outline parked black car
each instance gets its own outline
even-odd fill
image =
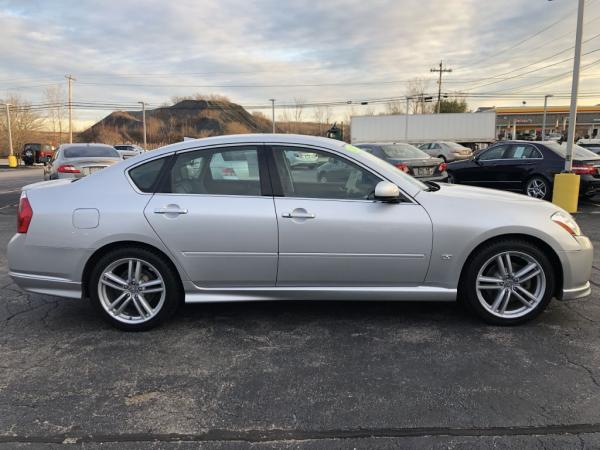
[[[447,165],[442,159],[432,157],[418,148],[412,145],[404,143],[384,144],[374,144],[367,143],[363,144],[357,144],[356,146],[390,163],[406,173],[423,181],[431,181],[446,182],[448,177],[446,170]]]
[[[554,175],[563,171],[565,166],[566,146],[553,142],[502,141],[482,151],[470,160],[449,163],[447,169],[450,182],[521,192],[533,197],[547,199],[551,198]],[[584,148],[574,145],[573,172],[581,176],[580,195],[591,196],[600,192],[600,156]]]

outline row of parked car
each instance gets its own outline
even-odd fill
[[[375,156],[388,162],[407,174],[425,182],[448,182],[520,192],[532,197],[550,200],[554,175],[563,171],[566,157],[566,145],[551,141],[500,141],[475,153],[470,149],[454,142],[439,141],[422,144],[418,147],[407,143],[361,143],[356,146]],[[60,146],[45,165],[44,179],[79,178],[141,153],[144,149],[128,144],[113,146],[102,144],[65,144]],[[600,143],[579,141],[582,145],[574,145],[573,172],[581,176],[580,195],[589,197],[600,193]],[[306,152],[290,152],[287,157],[290,168],[314,169],[317,181],[325,183],[343,181],[349,176],[347,165],[339,165],[337,160],[323,160],[319,155]],[[236,177],[236,168],[228,166],[227,160],[222,162],[223,177]]]
[[[437,181],[471,185],[520,192],[532,197],[548,200],[551,198],[554,175],[564,170],[566,154],[566,145],[551,141],[536,142],[528,141],[500,141],[474,154],[467,148],[453,142],[438,142],[423,144],[418,148],[409,144],[357,144],[357,146],[389,162],[406,173],[424,181]],[[587,142],[597,140],[582,140],[580,145],[574,145],[573,166],[572,171],[580,176],[580,195],[590,197],[600,193],[600,142]]]

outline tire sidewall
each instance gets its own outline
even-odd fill
[[[183,295],[179,279],[177,275],[168,263],[163,260],[165,259],[156,253],[146,249],[131,247],[127,248],[115,249],[102,256],[94,265],[94,267],[90,274],[88,284],[88,291],[90,300],[95,309],[98,311],[103,319],[116,328],[126,331],[142,331],[150,329],[167,319],[173,314],[181,302]],[[127,258],[137,258],[145,261],[149,263],[159,271],[163,279],[166,291],[165,300],[161,310],[151,319],[146,322],[135,324],[129,324],[121,322],[113,318],[104,308],[101,303],[98,292],[98,285],[100,277],[103,272],[112,262]]]
[[[488,323],[495,325],[517,325],[532,320],[544,311],[554,295],[555,289],[555,280],[553,268],[549,257],[538,247],[530,242],[518,240],[502,240],[485,246],[479,250],[467,264],[464,274],[461,278],[461,286],[459,290],[459,302],[463,303],[475,314]],[[517,251],[530,255],[539,263],[544,273],[546,281],[546,290],[540,303],[531,311],[525,315],[517,318],[503,318],[495,316],[485,309],[478,299],[476,288],[478,274],[483,264],[496,254],[506,251]]]

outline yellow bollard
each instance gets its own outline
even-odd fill
[[[16,168],[17,166],[17,160],[16,156],[12,155],[9,155],[8,158],[8,162],[9,168]]]
[[[577,212],[578,204],[580,181],[580,176],[572,173],[561,173],[555,175],[552,200],[553,203],[561,207],[570,213],[574,213]]]

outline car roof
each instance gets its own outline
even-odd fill
[[[187,140],[173,144],[148,152],[157,155],[185,150],[195,148],[219,145],[240,144],[248,143],[253,144],[303,144],[324,147],[338,150],[342,150],[347,143],[346,142],[332,139],[307,135],[289,134],[260,134],[249,134],[229,135]]]
[[[62,149],[66,149],[76,147],[107,147],[113,149],[114,149],[114,147],[107,144],[97,143],[71,143],[67,144],[61,144],[60,146]]]

